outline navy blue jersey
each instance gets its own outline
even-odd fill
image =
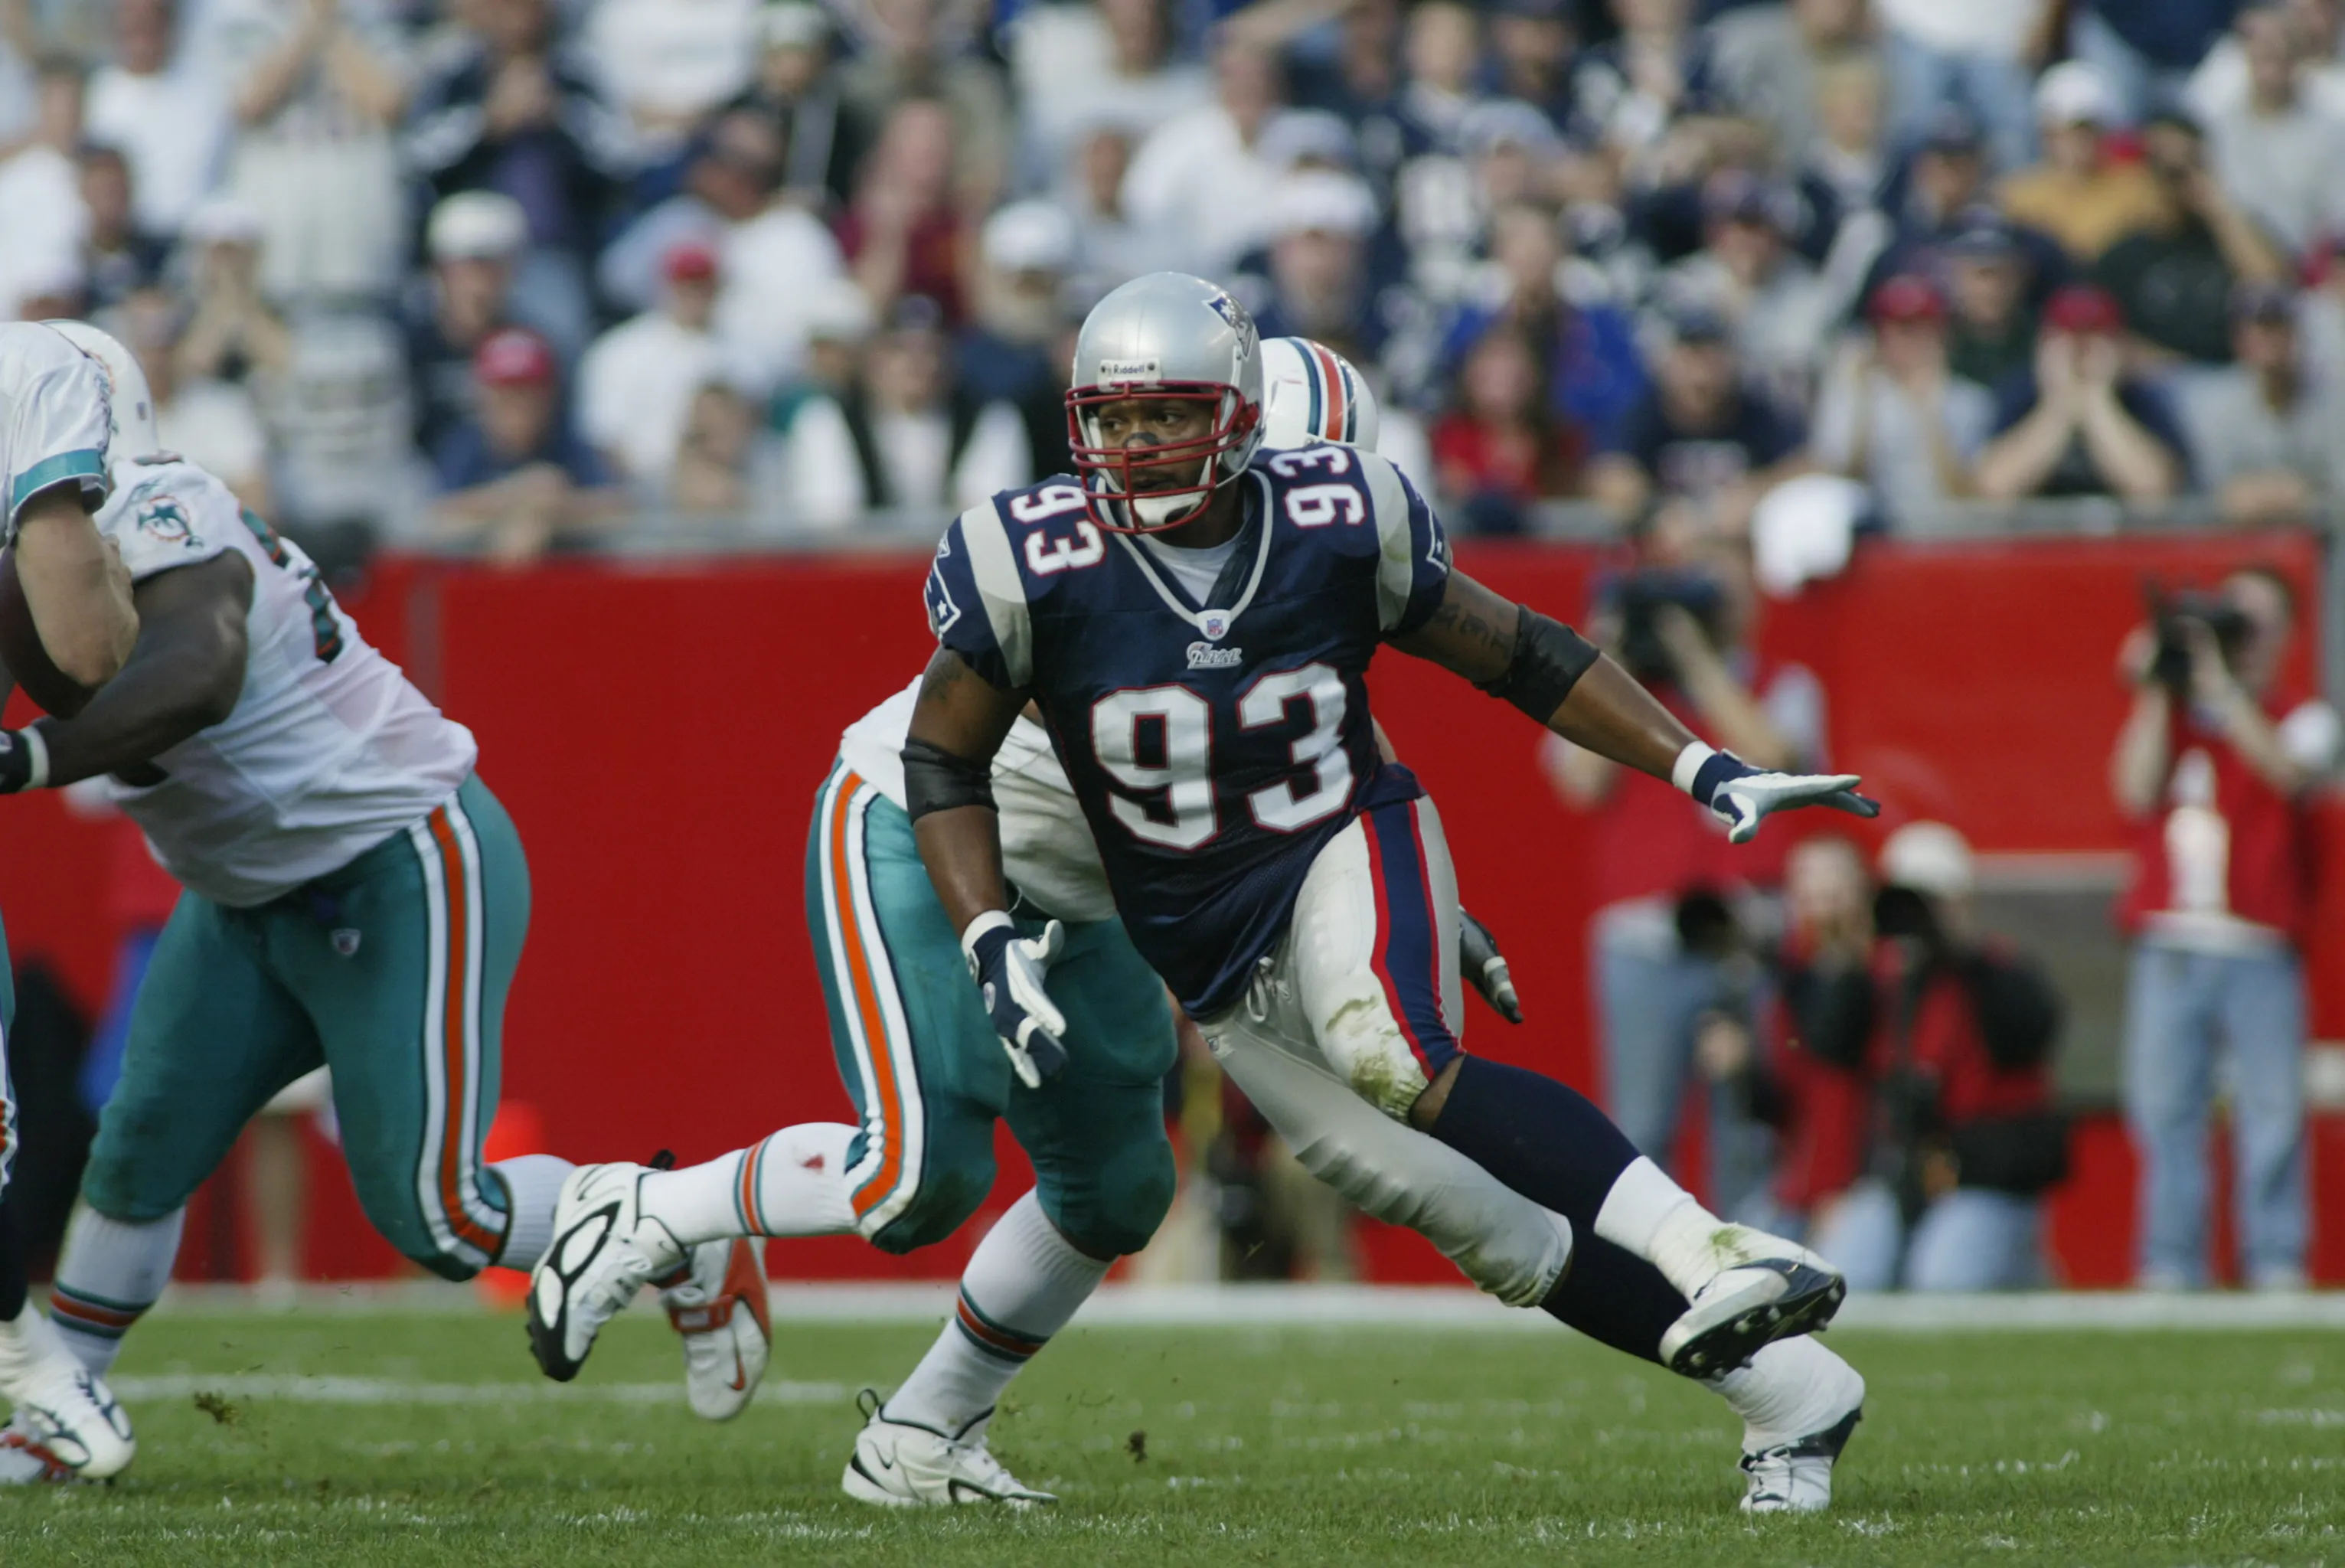
[[[1097,843],[1119,911],[1137,948],[1193,1016],[1208,1017],[1237,1001],[1257,960],[1279,940],[1305,873],[1323,845],[1361,810],[1421,793],[1406,769],[1379,761],[1363,677],[1382,639],[1416,628],[1437,608],[1450,568],[1447,541],[1428,505],[1387,461],[1339,444],[1259,453],[1243,481],[1245,524],[1207,603],[1200,606],[1136,539],[1096,528],[1075,481],[1059,477],[971,508],[946,532],[927,585],[927,608],[939,639],[998,687],[1026,691],[1040,708]]]

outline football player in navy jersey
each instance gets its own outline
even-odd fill
[[[562,1237],[531,1295],[555,1376],[576,1370],[606,1319],[689,1245],[743,1229],[782,1237],[856,1228],[889,1251],[919,1246],[959,1225],[992,1178],[990,1153],[974,1164],[954,1153],[1005,1114],[1034,1156],[1040,1184],[997,1223],[969,1263],[956,1315],[909,1380],[883,1403],[874,1397],[843,1483],[851,1495],[877,1502],[1039,1502],[986,1451],[985,1421],[1002,1389],[1097,1285],[1112,1256],[1145,1239],[1170,1193],[1142,1180],[1162,1132],[1123,1113],[1112,1068],[1170,1044],[1154,983],[1133,984],[1125,970],[1139,966],[1093,838],[1130,831],[1113,809],[1086,824],[1051,737],[1021,721],[990,766],[1003,862],[1020,890],[1012,931],[1030,971],[1055,964],[990,1069],[969,1054],[1001,1025],[938,958],[960,968],[959,932],[920,865],[909,811],[919,761],[899,757],[917,699],[909,690],[850,728],[824,793],[809,863],[809,909],[833,1001],[833,1033],[866,1126],[805,1125],[689,1171],[589,1166],[565,1190]],[[1481,1286],[1514,1306],[1538,1306],[1610,1345],[1652,1359],[1689,1304],[1654,1268],[1568,1222],[1505,1185],[1448,1145],[1371,1105],[1318,1054],[1269,1032],[1224,1030],[1213,1042],[1223,1066],[1314,1172],[1371,1213],[1425,1233]],[[1817,1508],[1828,1501],[1831,1464],[1863,1399],[1863,1380],[1812,1339],[1789,1339],[1706,1380],[1743,1418],[1748,1508]],[[1374,445],[1375,411],[1347,366],[1310,343],[1291,340],[1265,345],[1274,441],[1301,447],[1300,473],[1360,474],[1346,449],[1315,444],[1335,430]],[[1246,660],[1231,630],[1256,621],[1193,610],[1178,657],[1185,669],[1241,669]],[[1030,547],[1045,576],[1084,570],[1104,558],[1105,542],[1080,530]],[[1000,499],[1016,511],[1066,519],[1088,511],[1081,486],[1064,480]],[[1353,512],[1339,492],[1302,484],[1301,514],[1336,527]],[[930,579],[931,614],[948,628],[974,599],[947,575]],[[1512,1002],[1484,939],[1463,956],[1496,1006]],[[1365,717],[1346,733],[1365,774],[1385,766]],[[1454,1010],[1457,915],[1440,953],[1420,935],[1422,961],[1448,964]],[[1127,768],[1151,764],[1161,736],[1136,738]],[[1428,551],[1438,542],[1429,514],[1411,497]],[[1131,1143],[1112,1160],[1088,1150],[1102,1137]],[[1318,810],[1271,801],[1273,821]],[[1197,575],[1192,558],[1173,556],[1166,570]]]

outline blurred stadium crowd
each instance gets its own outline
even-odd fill
[[[1861,484],[1863,514],[1914,529],[1961,502],[2106,494],[2136,508],[2185,499],[2245,521],[2313,514],[2337,488],[2344,359],[2345,81],[2338,0],[0,0],[0,310],[99,318],[146,356],[168,439],[335,557],[376,540],[526,558],[567,542],[847,539],[896,513],[932,534],[938,512],[1062,465],[1060,392],[1071,326],[1102,290],[1142,270],[1177,266],[1230,282],[1272,334],[1319,337],[1369,371],[1385,400],[1387,452],[1443,496],[1463,531],[1523,531],[1571,500],[1599,523],[1675,503],[1731,524],[1771,481],[1815,469]]]

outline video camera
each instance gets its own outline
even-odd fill
[[[1642,683],[1675,681],[1676,665],[1655,627],[1656,614],[1663,606],[1675,606],[1692,616],[1715,647],[1720,641],[1725,598],[1719,584],[1706,574],[1677,568],[1640,567],[1619,575],[1607,583],[1599,598],[1619,616],[1621,625],[1620,661]]]
[[[2145,596],[2157,638],[2150,670],[2151,677],[2178,696],[2188,691],[2191,677],[2189,645],[2184,635],[2183,623],[2191,619],[2208,626],[2227,667],[2231,665],[2255,628],[2251,618],[2218,593],[2201,590],[2168,592],[2155,581],[2145,585]]]

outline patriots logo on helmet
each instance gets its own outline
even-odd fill
[[[1250,313],[1226,290],[1215,293],[1206,303],[1233,329],[1240,341],[1241,356],[1251,355],[1255,350],[1256,330]]]

